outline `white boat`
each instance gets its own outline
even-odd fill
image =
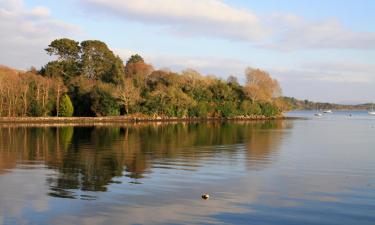
[[[374,105],[372,105],[372,107],[371,111],[368,111],[368,114],[371,115],[375,115]]]
[[[322,112],[326,113],[333,113],[333,111],[331,110],[326,110]]]
[[[318,112],[314,114],[316,117],[322,117],[323,115],[324,114]]]
[[[320,111],[318,107],[318,104],[317,106],[316,113],[313,115],[317,117],[322,117],[323,115]]]

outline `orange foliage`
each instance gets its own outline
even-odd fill
[[[272,79],[268,73],[259,69],[247,68],[245,72],[246,76],[247,82],[244,88],[245,93],[253,102],[256,101],[271,101],[273,98],[278,97],[281,93],[281,89],[277,80],[276,79]]]
[[[144,78],[151,74],[152,70],[153,72],[153,67],[149,64],[145,63],[142,61],[137,61],[139,62],[129,63],[127,64],[125,68],[125,72],[127,77],[139,77]]]

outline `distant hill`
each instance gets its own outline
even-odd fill
[[[325,110],[331,109],[332,110],[367,110],[371,108],[372,107],[372,103],[359,104],[341,104],[322,102],[315,102],[307,100],[300,100],[293,97],[283,97],[284,102],[287,104],[289,109],[294,110],[314,110],[318,109]]]

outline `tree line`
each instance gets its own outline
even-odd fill
[[[283,111],[283,99],[279,97],[281,92],[278,82],[265,71],[248,67],[245,71],[246,83],[242,86],[235,77],[231,76],[226,80],[211,76],[204,76],[191,68],[178,73],[167,70],[156,70],[139,55],[133,55],[124,63],[121,58],[113,53],[104,42],[96,40],[88,40],[80,42],[65,38],[53,40],[45,50],[54,59],[46,64],[38,72],[34,67],[27,72],[16,71],[5,67],[0,67],[0,116],[58,116],[62,117],[77,116],[107,116],[130,115],[185,118],[190,117],[228,117],[261,115],[268,116],[277,116]]]
[[[304,100],[300,100],[293,97],[286,97],[286,96],[281,98],[285,109],[290,110],[371,110],[373,105],[372,103],[356,104],[339,104],[324,102],[318,102],[310,101],[306,99]]]

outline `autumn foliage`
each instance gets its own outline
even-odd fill
[[[279,85],[277,80],[271,78],[271,76],[265,71],[259,69],[247,68],[245,72],[246,77],[247,81],[244,90],[248,98],[251,98],[252,102],[261,101],[269,102],[273,99],[281,95],[281,89]]]
[[[18,71],[5,67],[0,67],[0,116],[110,116],[139,114],[154,117],[229,117],[259,115],[272,116],[281,114],[282,104],[279,97],[282,91],[277,81],[266,72],[259,69],[247,68],[245,72],[246,82],[243,86],[232,76],[225,80],[210,76],[203,76],[199,72],[190,69],[177,73],[167,70],[155,70],[152,65],[146,63],[140,55],[133,55],[124,64],[121,58],[113,53],[104,42],[96,40],[91,40],[80,42],[64,38],[55,40],[45,49],[49,55],[53,55],[56,60],[50,61],[40,70],[32,69],[27,72]]]

